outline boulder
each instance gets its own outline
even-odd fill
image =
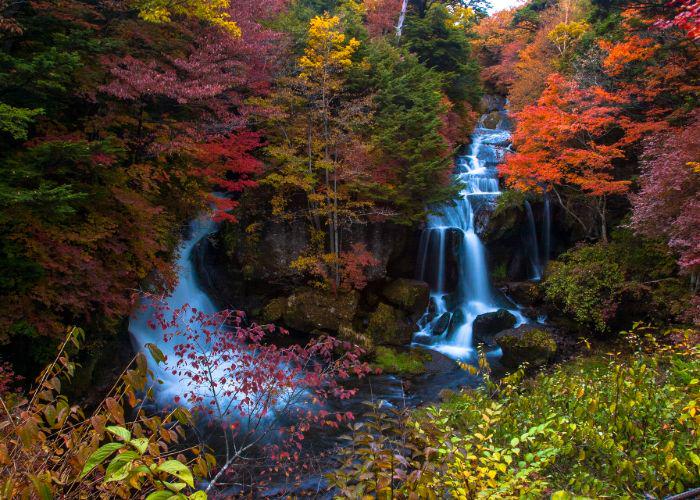
[[[476,342],[488,342],[492,336],[504,330],[513,328],[518,319],[514,315],[505,309],[500,309],[496,311],[479,315],[475,319],[473,325],[473,337]]]
[[[410,343],[414,329],[413,323],[405,315],[402,311],[385,303],[380,303],[375,311],[370,314],[368,322],[367,333],[375,344],[393,345],[400,346]]]
[[[283,315],[284,324],[288,327],[303,332],[312,332],[316,330],[337,332],[341,324],[350,323],[354,317],[358,306],[359,296],[357,292],[340,293],[335,295],[330,292],[308,288],[303,288],[297,290],[288,297]]]
[[[529,281],[521,281],[519,282],[510,282],[505,284],[502,288],[505,294],[512,298],[517,304],[528,306],[541,304],[543,300],[543,294],[540,284]]]
[[[460,308],[454,311],[452,315],[448,329],[448,335],[452,335],[460,327],[466,322],[466,316],[463,310]]]
[[[429,286],[426,282],[410,279],[400,278],[389,283],[383,288],[382,295],[393,305],[411,314],[421,314],[425,311],[429,304],[430,298],[430,291]]]
[[[482,124],[485,128],[492,129],[496,129],[501,120],[501,114],[498,110],[494,110],[484,116]]]
[[[271,300],[263,307],[260,313],[260,319],[262,323],[275,323],[280,321],[284,316],[287,306],[287,297],[280,297]]]
[[[432,330],[432,334],[438,336],[443,334],[447,329],[450,323],[451,315],[449,312],[444,312],[438,319],[434,324]]]
[[[531,367],[543,366],[553,358],[557,351],[557,344],[552,334],[543,328],[530,325],[524,325],[517,328],[504,331],[496,335],[495,342],[502,350],[501,362],[506,368],[513,369],[526,362]]]

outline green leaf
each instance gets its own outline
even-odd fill
[[[194,479],[192,474],[188,467],[180,462],[176,460],[168,460],[158,466],[157,470],[163,472],[170,474],[180,479],[184,482],[191,487],[194,487]]]
[[[207,494],[203,491],[198,491],[187,497],[191,500],[207,500]]]
[[[30,480],[34,487],[41,500],[52,500],[53,496],[50,487],[35,475],[29,475]]]
[[[118,455],[111,461],[107,468],[105,478],[105,482],[109,482],[120,481],[126,478],[131,470],[134,460],[140,458],[140,455],[134,451],[126,451]]]
[[[157,491],[150,494],[146,497],[146,500],[168,500],[172,498],[177,498],[176,494],[175,496],[172,492],[165,490],[161,491]]]
[[[174,482],[163,481],[163,483],[167,488],[173,492],[178,493],[187,486],[185,483],[181,482]]]
[[[89,456],[80,475],[81,479],[93,469],[99,465],[116,451],[123,447],[123,443],[113,442],[112,443],[108,443],[99,448]]]
[[[127,442],[131,440],[131,434],[128,430],[123,427],[119,426],[109,426],[105,428],[109,432]]]
[[[150,353],[153,358],[158,364],[166,361],[166,357],[163,353],[154,343],[148,343],[144,345],[149,349]]]
[[[149,440],[146,438],[136,438],[138,439],[133,439],[128,442],[130,443],[133,447],[137,449],[140,454],[143,455],[146,451],[148,446]]]

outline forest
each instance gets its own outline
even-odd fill
[[[391,0],[0,0],[0,499],[143,498],[147,500],[227,498],[553,498],[698,498],[700,488],[700,2],[694,0]]]

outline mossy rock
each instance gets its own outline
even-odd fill
[[[280,297],[271,300],[263,307],[259,315],[262,322],[265,323],[275,323],[281,321],[287,309],[287,297]]]
[[[381,369],[383,373],[392,374],[403,376],[415,376],[426,372],[425,363],[431,361],[431,355],[423,350],[413,349],[402,351],[387,347],[378,347],[375,353],[373,366]]]
[[[357,332],[350,324],[340,324],[337,334],[337,338],[340,340],[349,342],[361,348],[366,352],[369,353],[373,352],[375,348],[374,344],[369,336],[365,334]]]
[[[556,353],[557,349],[557,344],[551,333],[542,329],[525,326],[505,331],[500,333],[495,337],[495,341],[502,350],[502,354],[501,363],[507,368],[514,369],[526,362],[531,367],[539,367],[544,365],[550,361]]]
[[[337,332],[341,324],[350,323],[356,314],[359,298],[357,292],[340,293],[336,295],[330,292],[308,288],[304,288],[296,291],[288,297],[283,317],[284,325],[293,329],[304,332],[322,331]]]
[[[375,311],[370,314],[367,329],[367,333],[375,344],[394,345],[398,346],[408,344],[411,340],[414,329],[412,323],[405,315],[402,311],[385,303],[380,303]]]
[[[422,313],[426,310],[429,304],[430,296],[430,291],[429,286],[426,282],[415,280],[401,278],[388,283],[382,291],[383,296],[392,304],[411,314]]]

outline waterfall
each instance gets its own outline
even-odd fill
[[[536,280],[540,280],[542,275],[542,267],[540,261],[540,255],[535,221],[532,209],[530,204],[526,199],[524,203],[528,221],[528,230],[526,238],[527,240],[527,252],[530,260],[532,271],[531,279]]]
[[[197,284],[195,268],[191,258],[192,250],[199,241],[215,231],[216,225],[209,216],[204,215],[190,222],[190,235],[179,247],[177,264],[178,274],[178,282],[171,295],[164,299],[165,305],[170,312],[187,304],[192,308],[207,314],[214,314],[217,310],[208,296]],[[174,342],[163,342],[163,336],[166,332],[158,326],[154,329],[149,325],[158,324],[156,320],[157,309],[145,298],[132,315],[129,324],[129,329],[135,349],[146,353],[145,344],[150,343],[156,344],[168,358],[171,362],[177,358],[173,350]],[[156,395],[159,402],[163,404],[172,403],[174,397],[182,395],[183,389],[179,379],[161,365],[149,360],[149,366],[154,372],[154,378],[159,379],[164,383],[158,385]],[[185,315],[180,321],[184,326],[189,320],[193,312],[189,311],[189,315]]]
[[[551,254],[551,210],[549,194],[545,191],[543,195],[543,217],[544,219],[542,239],[543,243],[542,266],[546,266],[549,261]]]
[[[429,216],[426,228],[421,237],[416,276],[430,283],[432,308],[419,320],[420,331],[415,334],[414,342],[425,344],[456,359],[469,360],[475,358],[472,343],[472,325],[478,315],[493,311],[505,305],[491,285],[488,272],[485,249],[475,230],[475,213],[493,203],[500,193],[496,167],[503,157],[510,140],[510,133],[502,124],[504,120],[494,129],[484,127],[481,119],[472,135],[472,140],[467,154],[457,158],[454,179],[461,187],[458,197],[451,203],[434,209],[434,215]],[[456,254],[457,279],[456,290],[448,290],[446,275],[451,271],[448,267],[448,254],[454,250]],[[446,245],[448,236],[456,238],[456,245]],[[524,319],[517,309],[511,311],[522,323]],[[449,326],[445,325],[443,316],[447,313],[450,317]]]

